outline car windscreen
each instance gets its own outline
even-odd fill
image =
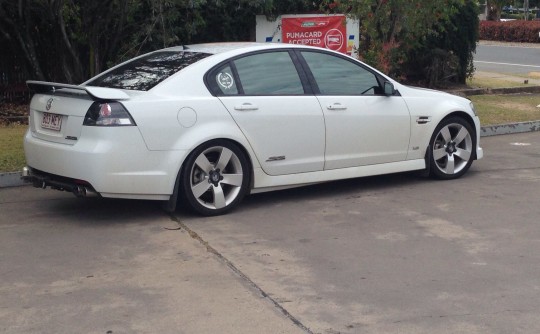
[[[175,73],[188,66],[211,55],[207,53],[203,53],[179,51],[159,51],[133,60],[106,73],[86,83],[86,85],[113,88],[147,91]]]

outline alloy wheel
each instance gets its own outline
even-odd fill
[[[432,153],[436,168],[442,173],[446,175],[455,175],[460,173],[468,168],[469,162],[472,158],[473,148],[473,142],[470,131],[468,129],[465,125],[458,123],[450,123],[443,126],[436,135],[432,146],[433,150]]]

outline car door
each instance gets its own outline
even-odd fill
[[[326,129],[325,169],[332,169],[385,163],[406,160],[410,136],[410,115],[405,101],[399,96],[387,96],[383,94],[382,84],[375,73],[358,63],[344,56],[310,50],[300,52],[300,59],[305,60],[306,70],[311,80],[324,113]]]
[[[323,170],[324,164],[325,129],[322,111],[318,100],[309,90],[309,86],[301,78],[302,68],[293,61],[294,53],[282,49],[277,51],[256,53],[234,59],[220,66],[210,73],[206,81],[230,113],[250,143],[264,172],[270,175],[280,175]]]

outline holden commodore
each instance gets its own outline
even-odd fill
[[[470,100],[441,92],[404,86],[364,63],[343,54],[320,48],[286,44],[219,43],[172,47],[143,55],[121,64],[79,85],[34,81],[26,82],[34,94],[30,106],[29,127],[24,140],[27,165],[22,176],[38,187],[70,191],[79,196],[94,194],[104,197],[163,201],[167,210],[174,210],[179,201],[202,215],[220,215],[236,207],[247,194],[342,179],[417,170],[422,170],[436,179],[454,179],[462,176],[476,159],[482,158],[483,151],[479,144],[480,123]]]

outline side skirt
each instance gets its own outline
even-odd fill
[[[261,168],[254,169],[254,187],[252,193],[256,193],[273,190],[280,187],[286,188],[336,180],[362,177],[379,175],[426,169],[426,160],[422,159],[416,159],[382,164],[354,167],[313,172],[274,176],[270,176],[264,172]]]

